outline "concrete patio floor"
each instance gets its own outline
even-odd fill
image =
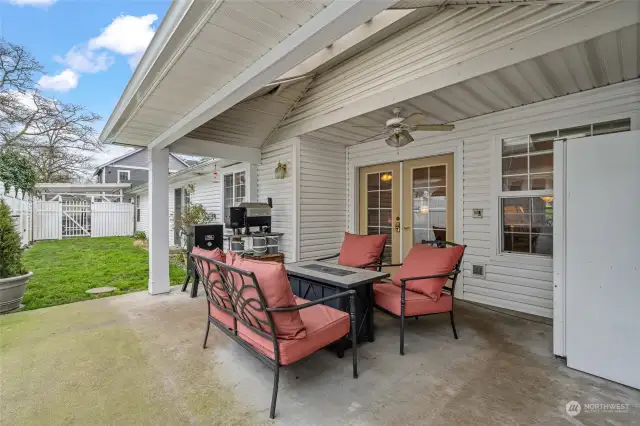
[[[640,392],[569,369],[551,355],[551,326],[516,318],[464,303],[457,305],[458,341],[453,339],[447,316],[436,316],[409,321],[405,357],[398,355],[398,322],[380,314],[376,317],[377,341],[360,346],[360,379],[352,380],[350,352],[343,360],[324,350],[282,371],[276,421],[267,419],[273,373],[228,337],[212,328],[207,349],[201,349],[206,313],[205,298],[192,299],[174,287],[169,295],[151,296],[142,292],[9,315],[0,317],[0,425],[64,424],[97,425],[265,424],[452,425],[505,425],[604,424],[621,425],[640,424]],[[581,413],[575,417],[568,416],[564,407],[571,399],[583,403],[612,403],[629,404],[628,412],[606,413]]]

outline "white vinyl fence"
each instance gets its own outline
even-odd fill
[[[91,237],[116,236],[128,236],[133,234],[134,230],[134,205],[130,203],[98,202],[91,203]]]
[[[16,191],[14,187],[6,188],[3,182],[0,182],[0,200],[4,201],[10,208],[16,230],[20,236],[22,245],[28,245],[31,240],[31,208],[30,197],[19,190]]]
[[[74,237],[92,237],[125,236],[133,235],[134,229],[134,207],[133,203],[112,202],[71,201],[67,200],[45,201],[24,194],[19,190],[12,188],[5,188],[4,184],[0,181],[0,200],[4,201],[9,207],[15,224],[15,229],[19,233],[23,245],[27,245],[33,241],[58,239]]]
[[[34,200],[33,206],[34,218],[34,240],[57,239],[77,237],[92,237],[125,236],[133,235],[134,229],[134,207],[133,203],[111,202],[57,201],[46,201]]]

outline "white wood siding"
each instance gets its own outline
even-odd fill
[[[300,220],[300,260],[307,260],[338,253],[346,230],[346,148],[342,145],[319,140],[302,138],[300,146],[300,169],[299,198]]]
[[[294,203],[293,198],[295,173],[293,165],[294,157],[294,146],[295,140],[288,140],[262,148],[262,156],[261,163],[257,169],[257,201],[265,202],[269,196],[273,199],[272,220],[272,231],[285,233],[280,242],[280,251],[284,253],[286,262],[294,261],[294,243],[295,239],[294,230]],[[276,179],[274,173],[278,162],[286,163],[288,167],[286,179]]]
[[[492,188],[494,177],[498,176],[500,165],[492,163],[492,148],[497,135],[521,130],[522,134],[569,127],[617,118],[632,117],[632,128],[638,128],[640,109],[640,86],[637,81],[624,83],[514,109],[456,123],[456,131],[446,134],[425,136],[421,133],[415,142],[398,151],[388,148],[382,140],[347,147],[348,170],[353,161],[375,163],[394,161],[394,156],[402,158],[421,157],[428,151],[445,151],[456,142],[463,141],[463,243],[468,246],[464,259],[463,298],[469,300],[552,318],[553,308],[552,262],[550,258],[544,266],[497,256],[496,249],[499,233],[494,221],[497,210],[497,197]],[[485,278],[472,277],[471,264],[485,265]],[[348,229],[355,229],[354,212],[349,211],[352,204],[350,200],[347,204],[349,222]],[[475,219],[471,215],[474,208],[483,209],[483,218]],[[352,199],[354,186],[352,182],[347,182],[348,200]]]

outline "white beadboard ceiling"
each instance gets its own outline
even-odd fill
[[[213,14],[214,3],[202,2],[194,18],[187,16],[185,24],[194,25],[192,21],[210,16],[190,44],[181,54],[177,53],[175,58],[166,59],[166,62],[174,61],[170,74],[161,79],[153,89],[147,91],[150,95],[139,94],[129,108],[134,110],[114,125],[118,131],[116,140],[135,145],[145,145],[162,133],[197,106],[311,19],[329,4],[332,0],[255,0],[250,1],[223,1]]]
[[[396,104],[391,104],[385,108],[311,132],[307,135],[322,139],[352,145],[379,132],[355,126],[383,126],[386,120],[392,116],[392,107],[401,107],[406,115],[419,111],[429,117],[427,123],[449,123],[486,114],[621,82],[640,78],[640,25],[633,25],[609,34],[538,57]]]

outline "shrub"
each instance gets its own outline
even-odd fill
[[[144,231],[138,231],[133,234],[134,241],[135,240],[145,240],[147,239],[146,234]]]
[[[14,227],[14,224],[9,207],[2,201],[0,201],[0,279],[8,278],[20,275],[26,273],[21,263],[22,251],[20,238]]]
[[[208,224],[214,222],[216,219],[216,215],[207,212],[201,204],[192,204],[184,207],[182,213],[179,217],[175,218],[175,227],[178,229],[181,241],[184,250],[189,235],[191,226],[198,224]]]

